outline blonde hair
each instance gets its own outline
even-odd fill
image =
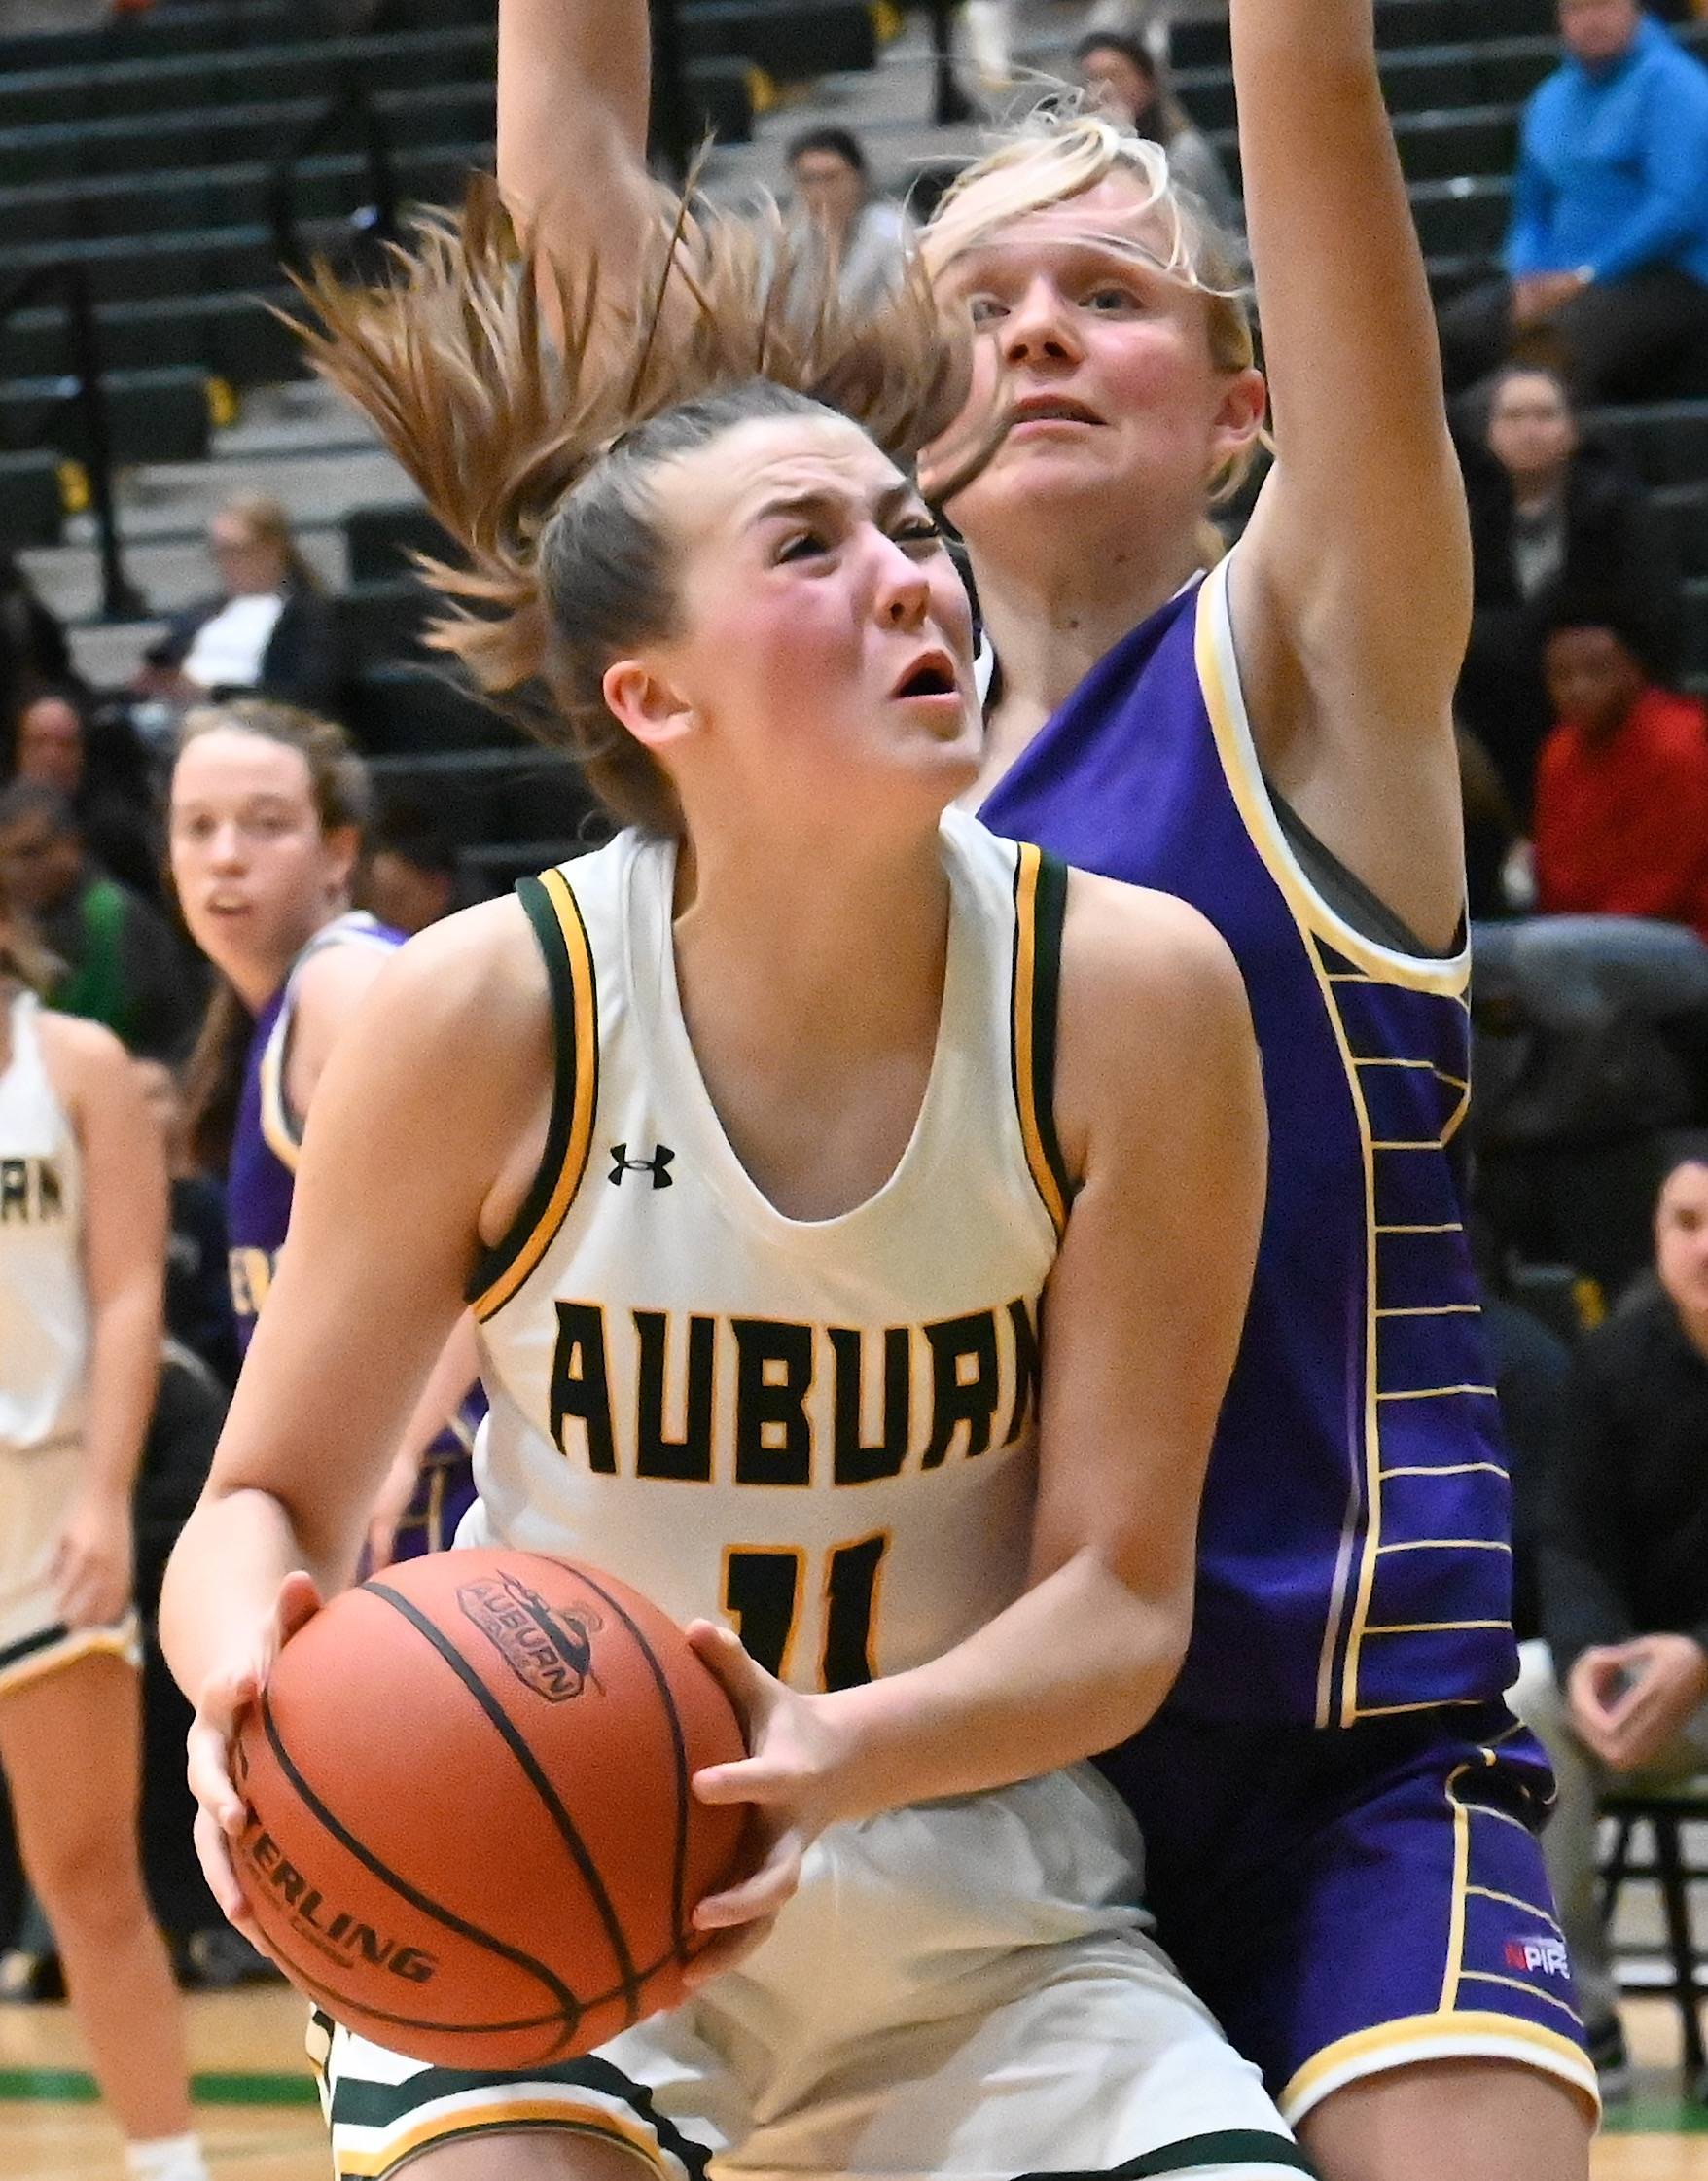
[[[1214,369],[1228,375],[1245,371],[1256,363],[1256,344],[1240,248],[1198,197],[1173,177],[1164,147],[1117,125],[1105,115],[1077,111],[1071,97],[1040,109],[996,148],[965,169],[944,194],[921,234],[920,252],[932,276],[942,284],[958,258],[994,240],[1015,221],[1081,196],[1117,173],[1134,179],[1143,194],[1136,216],[1156,221],[1167,248],[1157,256],[1166,273],[1205,297],[1209,349]],[[1250,451],[1230,459],[1208,483],[1212,506],[1234,493],[1250,469]],[[1206,524],[1205,550],[1214,535],[1219,554],[1221,540]]]
[[[280,501],[264,494],[239,494],[225,500],[215,512],[215,519],[228,517],[241,522],[253,540],[276,550],[292,587],[302,590],[316,591],[320,589],[318,577],[296,541],[288,512]]]
[[[465,555],[466,567],[423,559],[423,571],[450,607],[428,635],[544,739],[568,742],[597,793],[623,821],[679,831],[681,815],[667,771],[609,714],[599,687],[606,667],[631,646],[670,634],[677,610],[671,554],[655,489],[657,469],[752,417],[835,412],[859,423],[890,457],[905,467],[960,413],[969,381],[970,338],[946,326],[923,268],[913,262],[896,291],[859,309],[841,305],[831,276],[797,256],[774,206],[756,222],[658,194],[642,250],[614,269],[588,233],[554,234],[551,252],[514,232],[490,181],[480,181],[458,216],[429,218],[409,251],[394,251],[394,281],[377,291],[345,288],[322,266],[302,289],[320,323],[304,333],[316,368],[369,414]],[[529,684],[544,684],[551,703],[527,703]]]

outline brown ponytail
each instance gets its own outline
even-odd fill
[[[396,253],[394,283],[375,292],[343,288],[323,266],[302,289],[320,323],[304,334],[314,364],[369,414],[468,559],[464,568],[424,560],[424,572],[449,604],[429,641],[460,659],[485,692],[508,697],[525,727],[576,753],[595,789],[623,820],[673,831],[681,822],[668,775],[608,714],[598,688],[605,668],[628,645],[667,631],[675,605],[650,472],[750,417],[829,409],[858,421],[893,459],[907,465],[960,411],[967,388],[971,342],[947,328],[917,261],[892,295],[857,312],[842,307],[829,279],[797,262],[780,219],[742,220],[662,196],[639,261],[615,275],[589,235],[518,243],[490,181],[479,182],[459,216],[426,221],[411,253]]]

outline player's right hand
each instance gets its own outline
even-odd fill
[[[188,1780],[198,1806],[193,1833],[200,1865],[216,1903],[231,1924],[263,1954],[269,1952],[249,1912],[232,1861],[231,1844],[242,1835],[248,1812],[231,1775],[231,1750],[243,1715],[260,1698],[281,1647],[324,1603],[312,1579],[302,1571],[286,1576],[269,1614],[232,1649],[229,1663],[215,1668],[204,1681],[187,1738]]]

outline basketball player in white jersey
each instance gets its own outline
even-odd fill
[[[1137,1836],[1083,1760],[1159,1703],[1188,1636],[1198,1485],[1249,1281],[1264,1166],[1254,1042],[1236,972],[1206,925],[1178,904],[1067,872],[945,809],[978,771],[968,602],[917,491],[853,422],[794,392],[719,368],[720,322],[743,262],[699,235],[700,340],[646,357],[570,343],[563,399],[541,400],[531,282],[440,239],[404,288],[344,306],[343,374],[390,412],[456,535],[521,542],[487,590],[514,611],[464,637],[494,679],[546,668],[566,733],[629,828],[610,847],[425,933],[388,967],[316,1093],[290,1235],[209,1484],[167,1577],[168,1652],[199,1709],[191,1751],[204,1858],[222,1902],[241,1913],[226,1844],[244,1818],[228,1771],[228,1739],[281,1639],[348,1570],[384,1448],[465,1295],[474,1302],[491,1404],[467,1538],[581,1555],[643,1588],[683,1623],[744,1714],[751,1756],[697,1776],[702,1798],[758,1806],[759,1868],[696,1913],[709,1945],[693,1998],[581,2060],[511,2077],[433,2070],[337,2029],[324,2076],[339,2173],[444,2181],[615,2181],[641,2162],[658,2175],[1190,2174],[1270,2181],[1308,2169],[1259,2084],[1140,1931]],[[860,382],[908,455],[959,396],[925,295],[911,287],[866,335]],[[730,319],[750,354],[751,293]]]
[[[161,1342],[166,1207],[164,1165],[125,1050],[104,1027],[46,1012],[33,991],[51,969],[10,912],[0,874],[0,1760],[25,1872],[50,1920],[98,2085],[124,2133],[130,2181],[207,2181],[191,2122],[181,2010],[166,1949],[145,1898],[136,1827],[140,1778],[139,1644],[131,1598],[131,1492],[155,1395]]]

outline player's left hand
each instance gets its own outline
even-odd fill
[[[805,1851],[837,1813],[835,1786],[840,1745],[819,1699],[793,1690],[758,1665],[729,1628],[698,1620],[686,1630],[691,1646],[723,1686],[741,1721],[750,1756],[740,1761],[703,1769],[694,1775],[694,1792],[702,1803],[750,1805],[750,1841],[758,1861],[741,1882],[700,1902],[693,1919],[698,1932],[722,1934],[696,1955],[689,1980],[694,1989],[747,1956],[768,1934],[778,1913],[799,1886]]]
[[[132,1589],[132,1531],[128,1495],[90,1487],[75,1500],[55,1548],[51,1573],[62,1619],[69,1629],[109,1627],[120,1620],[129,1602]]]

